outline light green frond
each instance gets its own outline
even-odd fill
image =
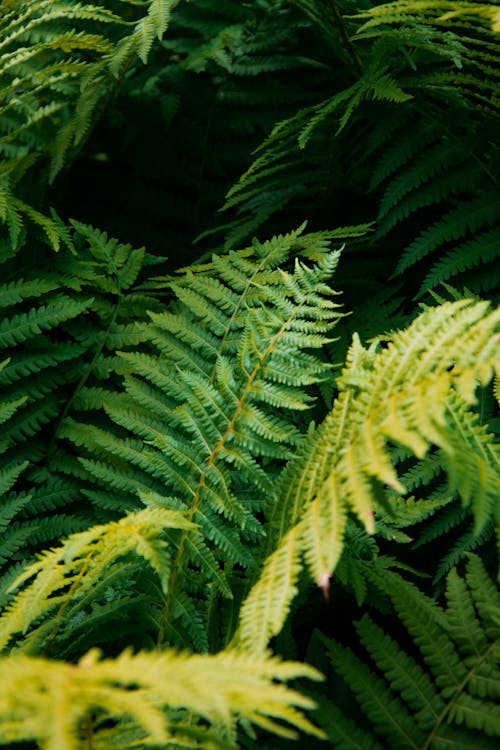
[[[298,526],[293,528],[285,535],[279,548],[268,557],[258,582],[254,585],[241,610],[240,617],[240,626],[234,642],[236,647],[257,654],[265,654],[270,638],[280,631],[292,600],[297,592],[297,583],[301,567],[300,557],[301,553],[300,536],[302,529]]]
[[[161,39],[168,25],[172,8],[177,4],[178,0],[153,0],[147,3],[147,12],[136,25],[133,34],[125,37],[120,41],[110,58],[109,65],[113,75],[118,76],[122,69],[124,63],[135,53],[145,65],[155,38]]]
[[[31,584],[25,585],[3,613],[0,624],[0,644],[3,649],[17,633],[26,634],[37,621],[49,615],[49,620],[45,622],[42,635],[49,630],[55,631],[64,612],[71,609],[73,602],[90,591],[117,559],[133,553],[144,559],[155,571],[160,579],[162,587],[166,592],[170,573],[170,557],[162,534],[166,528],[187,529],[193,526],[182,513],[158,508],[147,508],[134,514],[127,515],[119,521],[97,526],[69,537],[62,547],[45,552],[12,583],[11,590],[16,590],[32,578]]]
[[[303,711],[314,707],[314,702],[283,684],[295,678],[321,679],[319,673],[306,665],[224,652],[215,656],[193,656],[168,652],[123,653],[115,660],[100,659],[99,651],[89,651],[76,665],[19,655],[2,658],[2,670],[9,670],[10,680],[0,699],[0,715],[2,722],[1,741],[35,740],[48,750],[83,750],[90,740],[98,746],[102,738],[121,746],[131,732],[135,733],[135,742],[163,744],[171,742],[180,747],[191,747],[192,737],[203,740],[209,726],[217,743],[208,747],[225,746],[224,735],[232,737],[239,721],[253,724],[285,737],[296,737],[297,730],[318,736],[323,735],[304,715]],[[93,725],[91,716],[97,705],[104,718],[112,721],[113,730]],[[22,684],[24,697],[20,704],[17,699]],[[203,722],[189,721],[188,712]]]
[[[450,480],[467,503],[473,495],[478,504],[474,512],[480,529],[491,516],[498,491],[498,476],[494,468],[478,471],[476,467],[490,465],[483,452],[492,450],[483,431],[477,429],[475,417],[464,406],[475,402],[475,385],[488,382],[498,364],[498,337],[499,311],[488,312],[487,304],[461,301],[425,310],[406,331],[397,332],[381,349],[376,343],[366,351],[355,338],[348,359],[348,364],[338,381],[339,395],[329,416],[283,475],[271,528],[270,548],[275,550],[265,564],[260,581],[256,583],[242,609],[241,624],[245,644],[250,648],[261,647],[269,636],[278,632],[287,614],[293,594],[301,552],[317,585],[324,586],[340,556],[346,511],[351,510],[370,533],[376,531],[375,514],[377,498],[385,487],[401,493],[405,491],[392,462],[390,442],[400,443],[418,456],[423,456],[433,444],[441,448]],[[468,423],[459,430],[447,414],[448,404],[464,404],[457,410]],[[477,461],[473,475],[457,468],[461,462]],[[270,581],[284,589],[278,603],[272,601],[274,594]],[[293,577],[274,561],[288,561],[295,573]],[[383,503],[390,508],[390,493]],[[423,518],[429,510],[423,507]],[[258,630],[252,634],[252,623]]]

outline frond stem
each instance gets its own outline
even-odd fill
[[[437,719],[424,744],[422,745],[421,750],[429,750],[436,737],[438,731],[456,702],[474,675],[478,672],[479,668],[492,651],[496,649],[498,645],[495,640],[483,654],[480,660],[474,663],[474,665],[469,671],[462,681],[457,687],[451,699],[446,705]]]
[[[363,65],[360,57],[351,40],[346,28],[343,17],[340,11],[336,0],[327,0],[327,4],[330,8],[341,37],[343,45],[354,63],[356,70],[359,75],[362,75],[363,71]]]

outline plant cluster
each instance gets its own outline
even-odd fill
[[[131,748],[269,749],[332,747],[341,750],[494,750],[500,735],[500,596],[497,585],[500,538],[500,374],[499,9],[492,4],[469,1],[269,0],[241,3],[210,0],[6,0],[0,10],[0,584],[0,746],[47,750]]]

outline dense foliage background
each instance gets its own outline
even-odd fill
[[[44,0],[8,1],[0,8],[0,421],[3,431],[0,442],[0,743],[53,750],[110,747],[371,748],[495,748],[500,734],[500,599],[497,591],[500,520],[499,428],[500,154],[499,7],[495,4],[444,1],[284,0],[77,3]]]

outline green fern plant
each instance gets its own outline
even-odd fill
[[[478,293],[494,293],[498,285],[498,150],[497,141],[499,88],[494,60],[498,58],[498,36],[492,28],[495,6],[480,3],[416,2],[377,4],[356,15],[349,14],[351,3],[326,3],[318,1],[296,3],[316,24],[338,57],[349,55],[356,77],[320,103],[303,107],[294,116],[279,123],[259,148],[255,161],[227,194],[225,209],[232,212],[232,226],[225,239],[229,245],[273,218],[275,226],[293,210],[305,186],[316,201],[315,214],[323,225],[339,225],[349,209],[343,193],[347,182],[351,203],[361,204],[356,219],[377,220],[373,241],[361,241],[367,251],[386,257],[396,279],[406,273],[407,282],[421,295],[446,281],[465,286]],[[345,46],[342,55],[333,42],[340,36]],[[387,264],[381,264],[376,273],[387,277]]]
[[[181,256],[183,265],[199,257],[202,252],[213,253],[214,245],[209,235],[193,246],[193,239],[220,222],[217,212],[229,187],[246,167],[253,151],[278,120],[301,106],[305,95],[312,103],[321,84],[329,75],[328,66],[306,51],[323,46],[314,29],[294,7],[279,0],[262,0],[255,3],[213,2],[209,0],[192,0],[179,3],[172,11],[168,32],[160,43],[153,46],[147,65],[132,68],[111,100],[106,115],[67,174],[61,176],[61,188],[54,191],[54,204],[59,212],[108,229],[113,235],[157,249],[173,260]],[[283,233],[308,216],[303,210],[282,229]],[[76,206],[71,192],[75,181],[79,186],[79,200]],[[266,236],[277,234],[271,226]]]
[[[442,608],[411,584],[394,575],[372,576],[372,581],[390,595],[393,611],[405,628],[401,638],[392,638],[375,619],[366,614],[356,625],[356,651],[331,640],[323,639],[337,679],[341,679],[362,708],[363,720],[361,725],[351,707],[344,712],[327,699],[320,699],[320,719],[333,747],[352,748],[416,748],[428,750],[444,747],[494,748],[500,733],[500,717],[498,713],[499,670],[498,666],[499,610],[499,593],[478,558],[471,556],[464,579],[454,569],[447,577],[446,608]],[[359,643],[366,655],[362,660],[357,647]],[[411,638],[411,649],[405,642],[404,635]]]
[[[0,373],[3,407],[10,414],[14,404],[17,408],[3,428],[3,465],[13,471],[15,466],[24,466],[24,471],[10,487],[4,487],[6,507],[10,508],[10,523],[2,540],[7,554],[2,559],[3,572],[9,577],[8,567],[22,561],[32,550],[98,521],[80,475],[75,480],[67,468],[77,461],[59,439],[59,428],[75,407],[77,396],[83,387],[111,381],[116,385],[121,380],[115,350],[136,349],[142,339],[139,322],[146,319],[146,309],[159,310],[159,305],[151,291],[140,289],[142,268],[155,260],[143,250],[121,244],[98,231],[77,223],[76,230],[68,235],[75,254],[64,250],[54,259],[43,261],[43,253],[33,259],[24,248],[19,251],[16,260],[4,262],[0,301],[3,316],[0,325],[0,350],[4,365]],[[108,520],[117,512],[110,500],[99,520]],[[22,277],[16,276],[15,267],[22,260],[24,264]]]
[[[338,747],[493,747],[498,738],[497,593],[490,579],[498,571],[500,453],[498,449],[499,311],[473,293],[497,291],[497,8],[477,2],[370,3],[262,0],[249,6],[198,0],[187,3],[118,1],[104,5],[36,0],[21,5],[8,1],[1,8],[0,209],[6,228],[0,240],[0,650],[0,745],[24,744],[57,750],[119,747],[282,748],[300,732],[308,747],[325,746],[322,730]],[[93,191],[104,166],[132,174],[128,182],[115,179],[100,213],[107,232],[48,213],[84,217],[77,170],[93,164]],[[248,167],[250,148],[269,135],[229,200],[225,247],[208,247],[215,205],[235,174]],[[133,212],[121,205],[117,236],[141,235],[134,218],[146,216],[150,251],[110,237],[107,215],[132,183]],[[314,690],[289,681],[320,678],[314,665],[330,679]],[[412,297],[430,291],[433,303],[415,310]],[[264,225],[271,241],[245,240]],[[312,232],[287,231],[308,216]],[[197,250],[189,245],[199,229],[207,229]],[[319,704],[314,726],[304,712]]]
[[[48,217],[40,208],[40,202],[30,189],[28,175],[34,175],[33,167],[42,161],[49,162],[49,177],[52,181],[68,160],[70,151],[78,149],[87,136],[105,100],[112,94],[120,80],[137,57],[145,64],[155,37],[161,38],[166,28],[173,3],[169,0],[163,0],[141,4],[120,0],[108,7],[98,4],[34,0],[19,7],[17,3],[5,3],[0,11],[0,90],[2,94],[2,106],[0,110],[0,154],[4,157],[0,172],[0,217],[8,229],[11,247],[15,249],[20,244],[25,218],[40,226],[55,251],[68,238],[56,216]]]
[[[214,258],[212,263],[191,268],[169,285],[179,300],[171,312],[151,314],[151,325],[144,330],[156,353],[122,353],[129,374],[125,378],[123,395],[98,388],[82,388],[74,406],[83,412],[100,406],[113,422],[108,426],[67,419],[61,426],[60,437],[70,439],[80,453],[80,464],[103,497],[118,492],[132,501],[186,511],[202,532],[201,536],[184,533],[178,543],[174,578],[164,606],[162,637],[181,646],[193,642],[199,650],[213,649],[219,637],[211,618],[217,619],[219,597],[232,599],[240,585],[240,571],[255,565],[253,551],[264,532],[259,517],[273,504],[273,479],[300,440],[308,422],[296,416],[312,406],[311,388],[329,373],[329,366],[311,353],[325,344],[330,327],[342,317],[326,283],[338,261],[338,253],[324,253],[324,238],[301,236],[300,230],[228,256]],[[304,248],[324,254],[323,261],[309,268],[297,262],[293,273],[286,272],[279,266]],[[184,589],[186,576],[193,579],[188,592]]]
[[[312,700],[275,683],[299,677],[319,679],[320,675],[312,667],[226,651],[214,656],[191,656],[165,652],[124,653],[113,660],[101,661],[95,649],[87,653],[76,666],[34,656],[41,651],[48,653],[58,639],[58,653],[64,652],[64,640],[75,640],[81,631],[95,630],[103,618],[108,626],[118,607],[108,595],[108,605],[95,606],[104,593],[109,593],[120,579],[131,580],[130,554],[139,555],[156,572],[165,595],[174,581],[173,557],[167,554],[167,529],[190,529],[193,525],[185,513],[151,507],[113,523],[109,523],[72,536],[60,548],[45,553],[12,582],[11,591],[24,587],[2,613],[0,635],[2,650],[13,641],[17,646],[12,655],[0,658],[13,679],[0,700],[0,743],[33,738],[41,747],[54,748],[70,747],[79,748],[96,743],[172,743],[178,747],[190,747],[198,739],[204,748],[234,747],[237,723],[260,725],[282,736],[295,737],[295,729],[322,736],[298,709],[314,707]],[[19,683],[24,683],[28,700],[14,708]],[[69,701],[73,709],[66,710]]]
[[[257,652],[266,650],[269,639],[280,631],[294,596],[303,554],[313,580],[327,591],[331,575],[341,555],[347,511],[354,513],[366,530],[372,533],[376,530],[375,512],[378,505],[391,512],[391,490],[400,493],[406,490],[392,465],[390,443],[398,443],[422,459],[432,444],[438,446],[452,484],[459,489],[466,504],[471,503],[478,530],[482,529],[490,517],[498,524],[498,468],[471,475],[462,470],[461,462],[481,461],[485,444],[497,455],[492,466],[498,466],[498,449],[479,427],[472,414],[467,417],[467,428],[460,433],[456,428],[456,412],[466,415],[467,405],[474,402],[476,384],[490,380],[499,345],[494,330],[498,325],[498,309],[483,319],[484,308],[462,301],[427,310],[405,331],[397,333],[384,349],[376,342],[367,350],[355,339],[348,356],[347,366],[337,384],[339,393],[331,413],[303,445],[296,458],[289,463],[280,480],[279,492],[270,526],[268,554],[262,573],[242,609],[238,642]]]
[[[313,705],[311,700],[280,683],[298,677],[318,678],[320,673],[305,665],[269,659],[258,660],[233,653],[210,656],[171,654],[124,653],[115,660],[101,660],[97,652],[90,652],[76,665],[17,655],[0,658],[1,669],[9,669],[12,680],[0,700],[0,743],[34,739],[39,746],[51,750],[70,748],[77,750],[90,746],[155,746],[184,748],[203,747],[213,750],[235,747],[234,738],[239,725],[262,727],[281,736],[295,738],[298,730],[321,737],[322,733],[303,715],[302,710]],[[22,687],[28,696],[21,704],[17,700]]]
[[[239,628],[231,648],[263,657],[271,636],[280,631],[296,588],[301,551],[316,581],[327,591],[328,577],[342,553],[346,509],[338,488],[369,531],[376,531],[373,512],[377,481],[402,490],[384,443],[389,440],[400,442],[422,457],[432,441],[447,455],[450,476],[470,501],[470,487],[456,467],[469,445],[446,441],[453,430],[447,419],[447,400],[473,403],[476,382],[487,383],[494,365],[499,312],[489,312],[483,303],[457,302],[426,310],[407,331],[396,335],[387,348],[378,351],[375,345],[366,351],[355,341],[343,376],[336,406],[321,428],[311,435],[296,459],[282,472],[281,495],[266,512],[271,516],[272,544],[276,548],[264,562],[263,573],[242,605]],[[11,590],[22,587],[4,609],[0,629],[5,646],[14,637],[21,652],[64,651],[64,644],[101,617],[107,620],[123,606],[123,595],[105,605],[99,598],[131,577],[130,554],[134,552],[146,560],[159,576],[166,606],[155,624],[161,640],[173,630],[167,619],[169,593],[176,604],[192,574],[179,554],[197,533],[210,540],[203,514],[177,501],[177,509],[169,509],[163,497],[163,508],[150,508],[131,515],[118,522],[94,527],[69,539],[61,548],[44,554],[12,583]],[[299,268],[288,282],[291,296],[300,296],[302,308],[325,272],[321,264],[314,272]],[[186,558],[216,587],[225,571],[214,572],[208,548],[191,543],[196,554]],[[303,337],[310,345],[322,338],[323,316],[313,322],[320,332],[311,333],[302,313],[299,333],[290,332],[288,346]],[[477,487],[481,493],[474,509],[480,521],[488,511],[488,499],[494,488],[487,479],[478,476]],[[6,731],[6,738],[37,737],[43,742],[51,740],[52,725],[37,734],[22,720],[20,729]],[[92,706],[92,698],[78,682],[75,722],[82,722]],[[266,265],[264,293],[274,300],[272,281],[279,276],[286,289],[286,277]],[[277,251],[274,263],[299,239],[297,234],[270,243]],[[200,287],[221,290],[211,277],[211,265],[205,273],[198,271]],[[49,671],[63,668],[34,660],[25,662],[26,675],[46,667]],[[255,275],[255,263],[248,262],[248,252],[231,257]],[[253,453],[259,441],[281,443],[278,434],[256,436],[251,444]],[[189,339],[196,329],[186,326],[185,310],[170,318],[183,323]],[[216,259],[214,263],[234,280],[226,259]],[[208,326],[213,325],[214,313],[206,304],[202,311]],[[288,301],[276,298],[276,309],[295,310]],[[238,320],[239,308],[233,304],[225,318]],[[143,500],[158,504],[162,498],[143,493]],[[391,495],[382,500],[379,493],[379,502],[390,511]],[[135,723],[148,732],[150,727],[133,714]],[[120,682],[118,674],[110,664],[110,679]],[[322,305],[327,319],[338,312]],[[189,378],[173,391],[191,388]],[[187,346],[183,348],[182,357],[194,357]],[[413,379],[408,381],[408,365],[413,362]],[[89,718],[92,733],[101,729]],[[194,423],[183,416],[178,426]],[[166,697],[169,709],[175,709],[175,701]],[[232,329],[219,329],[220,340],[225,343],[224,331]],[[249,295],[255,292],[247,283],[243,287]],[[248,368],[248,355],[239,357]],[[196,593],[192,583],[187,584],[191,595]],[[304,357],[299,352],[294,355],[299,363]],[[169,531],[180,527],[180,537]],[[249,339],[254,344],[257,326]],[[172,547],[172,555],[165,548],[165,541]],[[429,403],[427,411],[415,408]],[[416,517],[410,506],[410,523]],[[270,542],[261,545],[263,555]],[[419,517],[430,511],[425,506]],[[189,529],[194,520],[198,529]]]

